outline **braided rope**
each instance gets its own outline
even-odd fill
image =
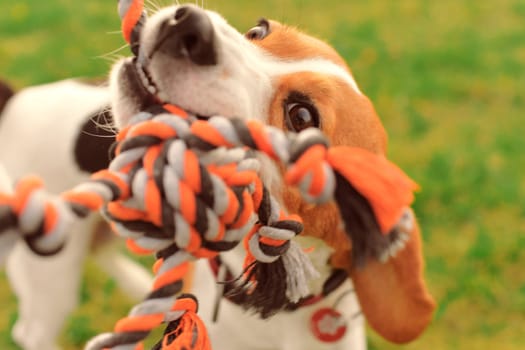
[[[85,217],[89,212],[101,210],[117,233],[127,239],[128,247],[138,254],[154,253],[157,259],[154,268],[155,278],[151,293],[116,324],[113,332],[99,335],[86,344],[86,350],[111,349],[141,349],[141,342],[155,328],[166,322],[165,336],[154,349],[210,349],[205,327],[197,315],[198,303],[192,295],[179,295],[189,262],[199,258],[211,258],[238,245],[243,240],[247,252],[244,273],[235,290],[235,297],[265,317],[308,294],[306,282],[317,274],[305,254],[291,239],[303,230],[300,218],[286,214],[259,178],[260,164],[255,154],[262,153],[286,167],[285,182],[299,188],[304,198],[314,203],[337,202],[347,231],[354,245],[354,260],[359,266],[369,257],[380,258],[396,235],[396,225],[413,199],[414,183],[385,158],[357,148],[331,147],[318,129],[308,129],[298,134],[288,134],[254,120],[231,119],[217,116],[203,122],[173,106],[164,106],[164,110],[138,113],[119,134],[114,149],[114,157],[108,169],[95,173],[90,180],[56,197],[45,194],[42,183],[37,177],[27,177],[17,183],[13,195],[0,194],[0,234],[14,227],[37,254],[48,255],[56,253],[66,241],[69,223],[76,217]],[[145,17],[141,1],[120,1],[118,10],[123,18],[123,34],[133,47]]]
[[[96,337],[85,348],[91,350],[135,345],[147,336],[151,330],[163,323],[190,324],[197,328],[196,302],[187,296],[175,297],[182,289],[182,278],[187,271],[188,261],[198,258],[209,258],[233,248],[244,238],[247,251],[245,282],[240,289],[246,302],[266,317],[289,301],[295,301],[307,295],[305,280],[314,276],[315,272],[302,253],[290,240],[303,229],[299,218],[285,214],[258,177],[259,163],[248,148],[263,153],[287,166],[286,181],[299,187],[307,199],[320,203],[328,201],[336,195],[338,176],[356,177],[356,173],[366,172],[367,181],[377,173],[394,173],[398,170],[381,158],[356,148],[328,148],[326,141],[318,129],[308,129],[296,135],[287,135],[279,129],[264,125],[258,121],[213,117],[204,122],[187,115],[174,116],[166,112],[156,115],[144,112],[138,115],[131,124],[120,132],[114,158],[108,169],[94,174],[90,181],[62,194],[60,200],[43,194],[41,181],[31,176],[18,183],[12,196],[0,196],[0,227],[4,229],[15,226],[34,250],[45,255],[54,253],[63,245],[72,212],[81,217],[91,211],[102,209],[118,233],[128,239],[128,246],[137,253],[155,252],[158,259],[155,268],[156,275],[152,293],[117,324],[113,332]],[[378,216],[382,234],[387,233],[401,217],[404,209],[411,201],[411,182],[402,176],[400,181],[387,177],[383,185],[390,188],[387,193],[401,192],[392,208],[379,208],[377,212],[391,210],[395,215]],[[271,283],[255,283],[258,275],[273,275]],[[267,271],[281,257],[277,273],[272,274]],[[365,193],[369,190],[354,178],[354,185]],[[363,169],[362,162],[373,167],[378,166],[375,171]],[[289,280],[301,275],[305,277],[293,283]],[[205,330],[193,330],[204,338]],[[356,164],[362,168],[355,172]],[[396,217],[393,223],[387,218]]]

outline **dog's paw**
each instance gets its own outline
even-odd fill
[[[14,342],[21,348],[25,350],[62,350],[55,342],[54,336],[49,339],[44,339],[49,337],[43,329],[38,330],[30,329],[31,328],[29,323],[18,320],[15,324],[12,330],[12,337]]]

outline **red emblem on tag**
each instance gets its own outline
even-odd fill
[[[310,323],[311,329],[315,337],[321,341],[329,343],[339,341],[345,335],[347,328],[345,319],[339,312],[331,308],[323,308],[318,310],[311,316]]]

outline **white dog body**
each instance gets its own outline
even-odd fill
[[[86,118],[106,107],[109,102],[108,88],[91,86],[74,80],[60,82],[33,87],[22,90],[9,100],[0,118],[0,164],[5,165],[2,182],[7,183],[29,174],[36,174],[43,178],[48,192],[57,194],[72,187],[88,178],[88,174],[80,169],[74,155],[75,144]],[[36,256],[29,250],[24,242],[19,242],[7,260],[7,275],[19,302],[19,316],[13,331],[14,340],[26,350],[49,350],[57,348],[56,341],[69,314],[77,305],[84,260],[89,250],[94,232],[105,228],[99,215],[92,215],[73,224],[70,238],[62,251],[55,256],[45,257]],[[115,278],[122,288],[131,298],[139,300],[149,291],[152,278],[145,269],[127,259],[109,246],[99,250],[95,256],[99,265]]]

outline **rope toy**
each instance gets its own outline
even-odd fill
[[[109,168],[93,174],[90,180],[56,197],[44,193],[42,181],[32,175],[17,182],[14,194],[0,194],[0,234],[14,227],[33,251],[41,255],[56,254],[66,242],[69,224],[76,218],[84,217],[93,211],[101,211],[118,234],[126,239],[129,248],[137,254],[155,254],[157,260],[154,266],[155,278],[151,293],[116,324],[113,332],[99,335],[86,344],[86,350],[117,349],[142,349],[142,342],[158,325],[167,324],[163,338],[153,349],[211,349],[204,324],[197,315],[198,303],[194,295],[180,294],[183,279],[191,260],[214,257],[237,246],[242,240],[247,252],[243,274],[236,285],[234,294],[247,306],[267,318],[290,302],[296,302],[308,294],[307,281],[317,274],[304,252],[292,239],[303,230],[300,217],[286,214],[260,179],[259,153],[286,167],[285,182],[299,188],[305,200],[318,204],[333,200],[338,204],[345,227],[353,243],[353,262],[361,267],[369,257],[379,259],[390,244],[400,237],[397,226],[413,199],[414,183],[398,168],[384,158],[358,148],[346,147],[331,147],[318,129],[308,129],[296,134],[288,134],[254,120],[234,119],[215,116],[204,122],[174,106],[167,105],[139,113],[118,134]],[[124,37],[137,55],[140,29],[146,18],[142,1],[119,1],[119,12],[122,18]]]

